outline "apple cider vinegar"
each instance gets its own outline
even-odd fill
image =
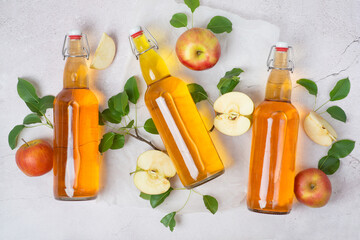
[[[68,41],[68,49],[64,47],[63,51],[64,57],[68,57],[66,63],[64,71],[64,88],[56,97],[54,102],[54,194],[56,199],[61,200],[87,200],[96,198],[99,187],[99,170],[100,166],[98,148],[99,135],[98,122],[98,101],[93,92],[89,90],[88,77],[88,69],[85,59],[90,51],[83,46],[85,34],[83,34],[79,31],[73,31],[66,36],[64,45]]]
[[[198,111],[185,82],[175,77],[171,76],[163,59],[154,50],[157,46],[155,39],[153,39],[153,46],[144,34],[140,26],[130,31],[130,42],[134,52],[139,60],[143,76],[148,86],[145,95],[145,102],[168,153],[173,162],[181,181],[186,188],[193,188],[214,178],[220,175],[224,172],[224,167]]]
[[[298,134],[299,116],[297,111],[291,103],[291,83],[289,71],[293,68],[288,66],[292,61],[288,59],[288,51],[290,47],[285,43],[276,43],[273,65],[268,67],[272,69],[267,83],[266,90],[265,101],[256,108],[254,115],[251,155],[249,173],[247,203],[249,210],[262,213],[277,214],[287,214],[291,210],[294,192],[295,164],[297,138]]]

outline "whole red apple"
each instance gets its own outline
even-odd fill
[[[193,70],[203,70],[208,69],[212,67],[217,63],[219,59],[221,54],[221,50],[219,42],[215,35],[211,31],[207,29],[201,28],[191,28],[182,34],[178,39],[176,45],[176,53],[181,63],[187,67]]]
[[[16,162],[21,171],[23,171],[26,175],[31,176],[40,176],[48,172],[52,169],[53,165],[53,149],[49,143],[40,139],[39,139],[24,143],[17,151],[16,154]]]
[[[318,208],[326,205],[330,198],[332,190],[331,183],[327,175],[322,171],[318,169],[314,168],[310,168],[299,172],[295,178],[295,184],[294,189],[295,195],[298,201],[310,207]]]

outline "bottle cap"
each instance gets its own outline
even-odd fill
[[[133,38],[134,38],[142,34],[143,32],[142,28],[141,26],[137,26],[133,28],[129,31],[129,35]]]
[[[82,32],[81,31],[77,29],[74,29],[68,32],[68,34],[70,39],[81,39],[82,35]]]
[[[279,51],[286,52],[288,49],[289,48],[288,43],[284,42],[277,42],[275,47],[277,51]]]

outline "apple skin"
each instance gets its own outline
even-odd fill
[[[295,182],[294,191],[296,197],[298,201],[310,207],[317,208],[321,207],[327,204],[330,198],[332,190],[331,183],[328,177],[325,173],[318,169],[314,168],[310,168],[299,172],[295,178]]]
[[[202,28],[191,28],[183,33],[178,39],[176,45],[176,53],[181,63],[190,69],[198,71],[208,69],[214,66],[218,61],[220,57],[221,53],[221,48],[218,40],[214,34],[210,30]]]
[[[49,143],[41,139],[37,139],[24,144],[17,150],[15,158],[16,158],[16,162],[20,170],[28,176],[40,176],[48,172],[52,169],[53,165],[53,149]]]

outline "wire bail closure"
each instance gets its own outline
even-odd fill
[[[132,38],[130,34],[128,37],[129,41],[131,48],[131,49],[137,60],[138,60],[140,55],[152,49],[154,49],[158,50],[159,48],[158,44],[156,40],[153,36],[148,30],[149,29],[141,27],[141,30],[143,30],[145,35],[146,36],[149,43],[151,43],[149,48],[141,52],[138,51],[135,46]],[[146,31],[146,35],[145,33]]]
[[[274,58],[273,58],[276,46],[277,45],[273,45],[271,48],[267,59],[267,63],[268,71],[271,69],[286,70],[292,71],[290,72],[293,73],[294,69],[294,63],[293,58],[294,60],[294,55],[292,46],[288,46],[289,55],[288,56],[288,67],[286,68],[280,68],[274,67],[273,62],[274,64]]]
[[[69,54],[68,49],[68,38],[70,41],[70,37],[67,33],[65,36],[62,50],[62,54],[64,58],[63,60],[65,60],[66,57],[86,57],[88,61],[89,59],[90,53],[90,49],[87,37],[87,35],[82,33],[81,36],[82,46],[86,46],[81,48],[83,49],[86,54],[76,55]]]

